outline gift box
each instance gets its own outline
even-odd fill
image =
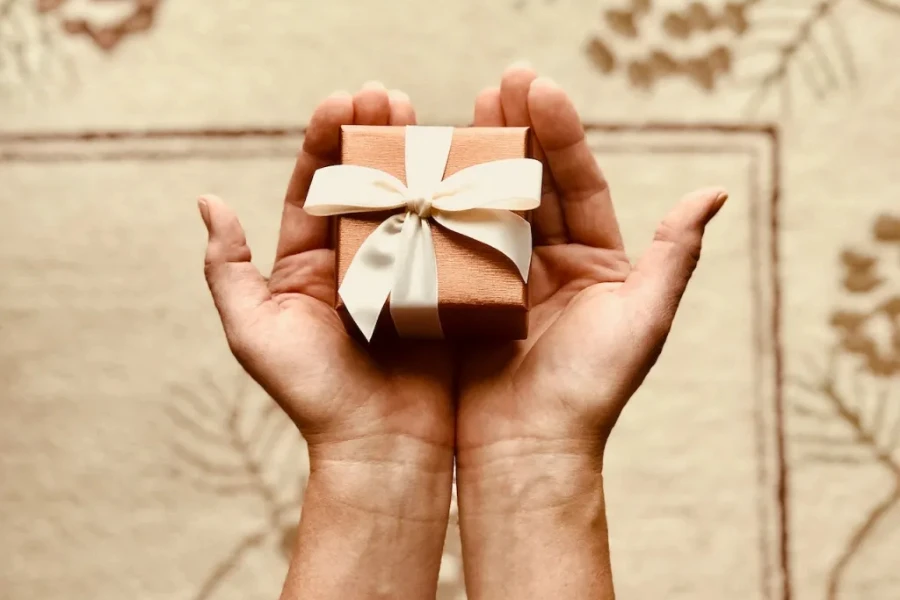
[[[369,126],[343,126],[341,133],[341,166],[321,168],[314,177],[306,207],[312,214],[334,215],[333,232],[338,290],[334,305],[370,338],[374,329],[394,327],[402,337],[524,339],[528,332],[527,276],[531,253],[529,213],[540,201],[542,165],[532,159],[529,128],[448,128]],[[402,309],[396,306],[402,294]]]

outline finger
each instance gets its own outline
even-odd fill
[[[530,126],[528,106],[528,93],[532,81],[537,78],[537,74],[527,62],[517,62],[506,69],[501,77],[500,94],[501,103],[507,126],[518,127]]]
[[[316,108],[308,125],[302,148],[297,158],[286,195],[276,255],[276,259],[325,246],[328,240],[328,219],[309,215],[302,209],[315,170],[339,162],[340,137],[341,125],[353,124],[354,116],[353,96],[343,91],[330,96]]]
[[[354,97],[354,125],[388,125],[391,114],[390,100],[387,91],[381,82],[372,81],[365,84],[362,88]]]
[[[208,243],[205,258],[205,273],[208,285],[216,307],[220,315],[229,343],[236,355],[240,355],[242,342],[242,326],[255,318],[253,313],[271,297],[266,281],[251,262],[251,253],[243,230],[234,211],[214,196],[203,196],[198,201],[198,206],[208,233]]]
[[[685,196],[661,223],[656,232],[652,244],[635,266],[621,289],[622,293],[635,294],[643,297],[660,326],[667,331],[676,310],[700,258],[702,237],[706,226],[722,207],[727,199],[727,193],[718,188],[699,190]]]
[[[547,163],[558,193],[565,226],[571,241],[595,247],[621,249],[623,245],[611,199],[608,184],[588,145],[580,118],[569,96],[551,80],[546,78],[539,78],[531,84],[528,101],[534,131],[544,151]]]
[[[541,245],[567,242],[568,238],[559,201],[559,197],[556,193],[552,174],[548,169],[540,139],[535,135],[533,139],[533,156],[545,165],[542,181],[543,189],[541,203],[533,214],[533,225],[536,244]],[[529,93],[532,83],[537,77],[536,72],[525,61],[509,66],[502,77],[500,89],[502,106],[507,126],[520,126],[533,127],[529,105]]]
[[[408,95],[400,90],[392,90],[388,93],[390,110],[389,125],[396,126],[414,125],[416,122],[416,116],[414,108]]]
[[[473,120],[473,126],[478,127],[500,127],[505,126],[506,122],[504,117],[500,95],[500,87],[483,89],[476,97]]]

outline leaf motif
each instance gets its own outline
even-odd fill
[[[635,19],[635,15],[633,12],[613,9],[608,9],[604,14],[605,20],[609,28],[617,34],[623,37],[632,39],[638,37],[638,31]]]
[[[874,8],[890,15],[896,16],[900,16],[900,2],[897,0],[863,0],[865,3]]]
[[[790,421],[791,461],[795,466],[810,465],[841,467],[873,464],[881,466],[893,480],[892,490],[864,513],[829,571],[826,594],[829,599],[838,599],[849,566],[865,543],[887,527],[886,517],[900,502],[900,293],[885,300],[858,286],[848,285],[846,279],[854,274],[874,277],[878,262],[874,256],[847,249],[840,255],[845,291],[853,296],[854,309],[841,308],[833,311],[830,324],[837,338],[824,365],[812,364],[800,357],[809,376],[789,379],[790,389],[799,392],[788,396],[792,417]],[[892,235],[894,223],[882,217],[876,221],[873,234],[874,242],[882,243]],[[875,338],[886,329],[892,340],[886,352],[880,349]],[[865,300],[866,308],[859,308],[860,300]]]
[[[865,457],[859,456],[848,456],[825,452],[804,452],[792,461],[797,467],[805,464],[826,465],[851,466],[858,466],[867,463]]]
[[[662,24],[663,29],[670,37],[680,40],[684,40],[688,38],[692,32],[692,28],[687,19],[678,13],[672,12],[665,17]]]
[[[725,5],[721,19],[721,22],[736,35],[739,36],[747,32],[749,25],[746,13],[747,3],[730,2]]]
[[[616,69],[617,63],[616,56],[609,46],[599,37],[595,36],[589,40],[585,48],[585,52],[588,58],[593,65],[604,74],[610,74]]]
[[[787,11],[781,2],[757,2],[739,51],[744,63],[764,61],[765,66],[760,72],[752,75],[743,83],[752,89],[747,108],[750,113],[757,113],[776,91],[782,93],[778,108],[784,112],[789,111],[792,100],[792,88],[799,86],[818,99],[824,98],[847,84],[855,82],[855,71],[849,49],[839,22],[832,17],[839,0],[823,0],[802,12]]]
[[[633,12],[638,15],[645,15],[651,10],[652,6],[652,0],[631,0],[631,7]]]
[[[819,408],[813,408],[796,401],[789,405],[789,409],[798,417],[814,421],[820,424],[824,424],[830,422],[833,417],[833,415]]]
[[[244,495],[250,493],[260,498],[273,528],[280,528],[285,517],[294,513],[305,482],[302,471],[303,460],[297,459],[303,448],[302,438],[281,410],[242,372],[230,382],[206,372],[201,374],[199,388],[173,386],[173,403],[166,412],[176,429],[171,446],[179,471],[190,476],[193,483],[206,481],[198,486],[222,494]]]
[[[716,27],[717,21],[708,7],[704,3],[700,2],[694,1],[688,7],[685,13],[684,18],[693,30],[698,31],[711,31]]]
[[[836,451],[839,457],[856,460],[858,452],[863,452],[872,460],[888,469],[900,481],[900,461],[894,456],[900,434],[900,407],[892,412],[888,403],[900,401],[900,395],[881,392],[873,394],[871,387],[861,385],[861,378],[872,377],[864,372],[842,368],[841,362],[847,356],[837,347],[832,353],[830,362],[815,379],[792,379],[793,387],[808,393],[808,399],[801,405],[796,398],[792,399],[792,411],[808,423],[805,427],[798,426],[790,435],[790,440],[812,456],[826,456]],[[818,399],[818,406],[811,408],[808,402]],[[849,388],[854,396],[846,395]]]
[[[900,217],[886,214],[878,215],[873,227],[873,236],[875,240],[880,242],[895,243],[900,242]]]

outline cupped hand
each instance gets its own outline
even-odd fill
[[[644,379],[662,349],[681,298],[699,259],[704,228],[728,197],[721,189],[700,190],[686,195],[662,221],[648,250],[634,265],[628,261],[606,181],[586,141],[583,126],[570,98],[555,84],[523,66],[507,69],[499,89],[484,90],[475,102],[475,126],[530,126],[537,142],[537,153],[545,165],[543,199],[533,218],[534,250],[530,281],[531,314],[528,339],[511,345],[471,345],[462,355],[457,432],[457,448],[460,470],[492,464],[514,464],[518,458],[538,454],[582,454],[600,457],[610,431],[623,407]]]
[[[332,305],[335,297],[335,252],[328,248],[328,219],[311,217],[302,208],[315,169],[338,162],[341,125],[403,125],[415,123],[414,109],[405,94],[386,91],[382,85],[372,82],[355,95],[334,94],[319,105],[310,121],[286,195],[276,256],[271,276],[265,279],[251,262],[251,253],[236,214],[219,199],[207,196],[199,200],[200,211],[209,233],[204,271],[231,350],[248,373],[276,400],[298,426],[309,444],[311,460],[322,454],[322,462],[344,462],[348,465],[363,465],[378,461],[446,470],[452,469],[454,418],[451,391],[452,368],[448,352],[441,344],[404,342],[385,338],[366,348],[351,339]]]

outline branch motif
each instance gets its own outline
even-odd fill
[[[173,401],[166,411],[176,432],[171,441],[173,474],[185,478],[191,485],[213,492],[221,502],[222,496],[241,496],[257,498],[266,525],[260,530],[249,533],[211,570],[194,599],[207,600],[223,584],[251,550],[266,545],[273,545],[287,559],[292,551],[298,512],[306,479],[302,471],[302,441],[296,429],[279,408],[241,372],[236,381],[228,382],[207,373],[201,375],[200,388],[172,385]]]
[[[0,93],[11,89],[15,90],[23,86],[30,91],[41,91],[33,87],[34,82],[44,82],[54,77],[70,75],[70,60],[60,47],[56,21],[35,10],[30,0],[0,0]]]
[[[68,0],[19,0],[33,4],[31,10],[42,15],[56,15],[63,31],[72,35],[88,37],[100,50],[109,52],[119,45],[126,37],[149,30],[153,25],[163,0],[82,0],[75,2]],[[112,12],[116,13],[112,19],[97,17]]]
[[[813,409],[796,401],[790,406],[797,422],[812,425],[812,432],[807,429],[793,432],[790,439],[807,455],[799,460],[812,462],[811,457],[815,456],[824,458],[826,462],[853,464],[865,461],[866,456],[882,466],[900,483],[900,460],[894,456],[898,447],[894,431],[900,427],[900,412],[886,410],[889,404],[899,400],[886,393],[879,394],[871,401],[867,402],[861,397],[851,401],[842,390],[836,379],[838,369],[836,362],[841,355],[839,351],[834,351],[830,367],[820,378],[812,382],[798,379],[793,382],[796,389],[810,393],[814,399],[821,399],[823,405]],[[848,377],[861,377],[857,374]]]
[[[846,83],[855,83],[857,75],[853,62],[850,48],[839,22],[834,16],[834,12],[841,0],[823,0],[804,13],[797,14],[785,12],[783,5],[771,3],[760,7],[752,34],[743,43],[742,59],[751,62],[761,59],[768,65],[760,73],[739,84],[750,87],[753,91],[748,102],[748,112],[756,113],[775,90],[781,96],[780,109],[790,111],[795,86],[802,86],[817,99],[821,99]]]
[[[788,405],[792,413],[790,439],[798,454],[792,461],[795,467],[815,464],[842,467],[872,464],[880,466],[893,482],[890,492],[868,510],[852,533],[829,573],[827,588],[827,600],[838,600],[848,569],[863,547],[887,521],[888,515],[900,505],[900,285],[896,275],[900,275],[900,260],[890,260],[886,270],[882,258],[885,249],[891,257],[900,247],[900,218],[890,215],[880,215],[871,230],[872,249],[864,251],[854,248],[845,249],[838,258],[842,272],[839,284],[847,299],[857,304],[864,302],[865,308],[840,308],[833,312],[830,323],[836,339],[823,369],[818,374],[791,382],[797,393]]]
[[[604,3],[597,33],[591,34],[582,49],[589,63],[603,76],[625,76],[633,88],[651,93],[664,79],[682,78],[706,93],[717,92],[725,82],[749,93],[747,109],[750,114],[757,114],[776,93],[779,112],[789,112],[797,93],[811,94],[815,99],[822,99],[839,89],[856,83],[857,75],[850,45],[835,12],[842,0],[821,0],[787,3],[782,0],[749,0],[721,2],[686,0],[681,11],[655,5],[651,0],[620,0],[619,6],[609,7]],[[900,0],[858,0],[893,16],[900,17]],[[642,36],[649,39],[642,45]]]
[[[607,34],[593,34],[587,41],[584,48],[585,56],[599,72],[609,76],[621,70],[633,87],[650,92],[660,81],[681,76],[706,92],[713,92],[723,78],[732,72],[734,65],[733,42],[719,42],[721,32],[727,32],[728,37],[739,38],[749,30],[749,10],[758,0],[709,4],[695,1],[690,3],[682,10],[668,10],[659,15],[654,14],[654,6],[650,0],[632,0],[626,8],[608,8],[602,12],[602,25]],[[661,44],[655,44],[637,53],[629,53],[619,47],[618,40],[639,40],[647,24],[653,25],[654,18],[667,39]],[[702,41],[704,37],[715,40],[705,48],[697,49],[693,41]],[[685,43],[692,40],[690,47]]]
[[[115,48],[127,37],[150,30],[153,25],[162,0],[132,0],[130,10],[121,18],[111,23],[96,24],[88,16],[79,16],[65,17],[62,22],[64,30],[69,34],[88,37],[99,48],[104,51],[109,52]]]
[[[889,15],[900,16],[900,3],[896,0],[862,0],[869,6]]]

